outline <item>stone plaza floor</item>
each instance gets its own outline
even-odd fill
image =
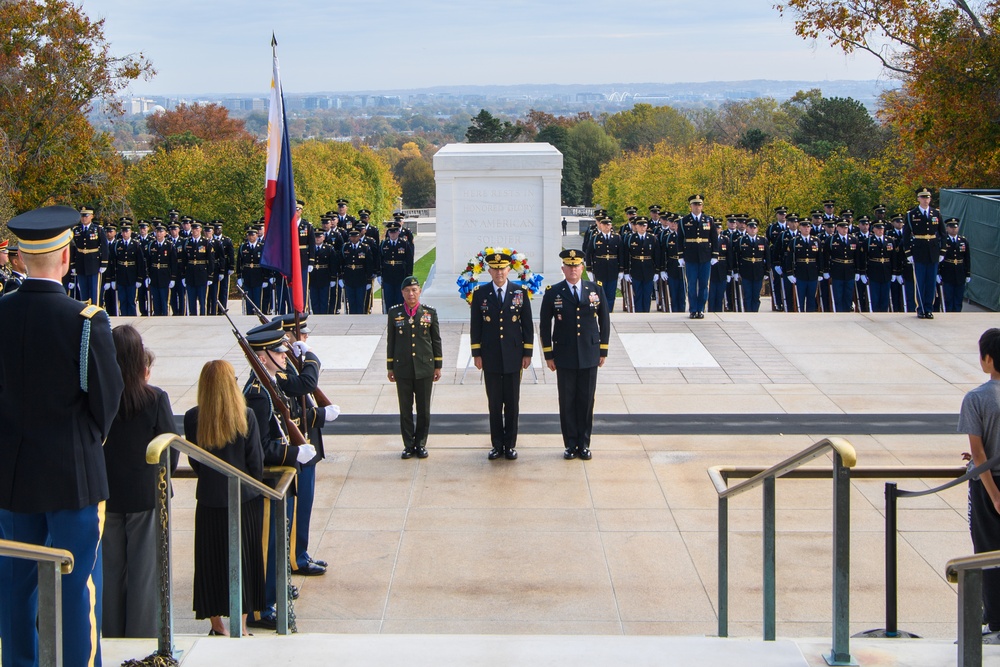
[[[714,464],[769,466],[827,436],[844,436],[856,447],[860,466],[926,465],[959,467],[968,439],[953,432],[963,394],[987,379],[979,369],[976,341],[997,319],[989,313],[947,314],[927,322],[908,315],[709,314],[700,322],[681,314],[613,315],[609,359],[600,372],[596,413],[604,424],[639,416],[659,426],[651,433],[594,430],[592,462],[564,461],[557,428],[521,430],[518,461],[487,461],[486,400],[477,371],[466,372],[467,322],[443,322],[444,376],[434,389],[432,414],[470,423],[436,434],[432,415],[429,459],[403,461],[393,426],[397,397],[384,372],[385,316],[311,316],[311,343],[324,362],[321,386],[354,426],[342,435],[334,421],[325,438],[328,459],[319,464],[310,552],[331,564],[325,577],[294,577],[302,596],[294,605],[300,630],[304,633],[542,635],[714,635],[717,621],[716,497],[705,470]],[[829,481],[783,480],[777,484],[777,632],[782,637],[830,637],[832,496]],[[946,560],[970,553],[964,485],[935,496],[899,502],[899,628],[945,642],[956,635],[956,592],[943,576]],[[243,382],[249,371],[224,318],[133,319],[156,356],[151,382],[167,390],[177,415],[195,404],[197,376],[204,361],[229,358]],[[883,480],[854,480],[852,484],[851,631],[884,627]],[[761,638],[761,494],[753,492],[730,501],[730,636]],[[194,621],[191,609],[194,480],[176,480],[173,523],[176,625],[180,633],[207,633],[207,621]],[[536,424],[558,424],[555,375],[539,366],[522,377],[521,411]],[[779,415],[788,423],[821,415],[834,428],[819,432],[733,433],[713,415]],[[944,426],[923,434],[869,432],[871,415],[943,416]],[[696,417],[710,424],[710,436],[670,431],[672,422]],[[926,488],[942,480],[901,481],[900,488]],[[257,322],[240,316],[244,331]]]

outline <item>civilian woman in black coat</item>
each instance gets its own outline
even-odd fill
[[[237,384],[233,366],[224,360],[207,362],[202,370],[198,387],[198,406],[188,411],[184,416],[185,437],[210,453],[258,480],[263,478],[263,455],[256,417],[246,406],[244,398]],[[210,635],[228,635],[221,617],[229,614],[228,543],[228,479],[223,475],[190,459],[191,465],[198,475],[196,498],[194,549],[194,584],[193,607],[197,619],[211,618]],[[262,501],[259,493],[242,486],[241,533],[243,597],[242,601],[244,634],[247,612],[264,608],[264,570],[262,549]]]
[[[145,638],[157,636],[159,592],[157,571],[155,497],[157,490],[157,466],[145,463],[145,452],[148,444],[155,436],[175,431],[169,398],[164,391],[147,383],[154,355],[144,348],[140,333],[128,324],[115,327],[112,333],[118,363],[125,383],[119,409],[104,447],[110,495],[106,505],[106,517],[102,544],[104,581],[102,631],[105,637]],[[177,452],[172,449],[172,466],[177,466]]]

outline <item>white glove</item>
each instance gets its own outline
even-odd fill
[[[305,355],[310,349],[306,343],[301,341],[296,341],[292,343],[292,347],[296,357],[304,357]]]
[[[116,289],[116,281],[111,281],[110,284],[105,286],[105,288],[108,288],[110,286],[111,289]]]
[[[618,277],[618,281],[620,282],[624,277],[624,276],[623,272],[619,272]]]
[[[381,276],[377,276],[376,279],[380,287],[381,285],[382,287],[382,278]]]
[[[939,263],[944,261],[945,260],[945,256],[944,255],[940,255],[939,258]]]
[[[341,413],[340,406],[333,404],[324,407],[325,415],[325,420],[328,422],[333,421],[337,419]]]
[[[221,282],[224,278],[225,277],[224,274],[219,274],[217,275],[217,279],[221,284]]]
[[[144,282],[145,282],[145,286],[148,288],[150,286],[151,282],[152,281],[148,278],[146,278]]]
[[[73,290],[75,287],[75,283],[71,282],[68,283],[68,288],[69,290]]]
[[[336,280],[331,280],[330,283],[330,287],[332,288],[338,285]]]
[[[866,285],[868,284],[868,279],[867,275],[861,275],[860,278],[861,282]]]
[[[823,278],[824,280],[828,280],[830,279],[830,275],[828,272],[824,272],[823,274]]]
[[[626,274],[624,277],[624,279],[627,283],[631,284],[632,282],[632,278],[630,274]]]
[[[797,280],[795,276],[789,276],[788,279],[791,284],[796,284]]]
[[[230,275],[234,274],[234,269],[229,269],[227,273]]]
[[[679,267],[684,268],[685,266],[685,260],[682,258],[678,260]]]
[[[343,279],[338,279],[338,283],[339,287],[343,288],[345,285]]]
[[[242,288],[243,286],[243,280],[242,278],[238,278],[236,282],[239,287]]]
[[[737,282],[741,282],[741,274],[737,273],[735,274],[733,274],[735,279]]]
[[[136,288],[138,288],[143,284],[139,281],[137,281],[135,284]]]
[[[936,278],[938,284],[942,284],[942,278],[939,274]]]
[[[269,283],[273,285],[275,282],[275,278],[271,277],[270,279],[269,277]]]
[[[105,273],[106,269],[106,267],[100,267],[99,269],[99,273],[101,274]]]
[[[207,280],[206,282],[206,286],[211,286],[213,283],[213,281],[211,280]]]
[[[662,271],[661,270],[660,275],[661,280],[665,282],[668,281],[668,276],[667,271]]]
[[[170,280],[168,284],[168,289],[173,289],[175,286],[175,282],[174,280]]]
[[[728,274],[726,277],[726,282],[728,283],[732,282],[733,278],[733,276],[732,274]]]
[[[182,279],[182,281],[181,282],[183,287],[186,287],[186,279]]]
[[[896,275],[898,276],[894,276],[893,280],[894,280],[901,285],[904,283],[903,279],[901,275]]]
[[[711,265],[713,266],[717,264],[719,260],[716,258],[712,258],[710,262]]]
[[[660,277],[659,274],[654,274],[653,277],[653,282],[656,283],[658,282]]]
[[[315,458],[316,450],[314,446],[310,444],[303,444],[298,447],[296,459],[297,463],[303,464],[308,462]]]
[[[103,288],[104,291],[107,291],[111,289],[113,285],[109,284],[105,284]]]
[[[780,266],[776,266],[774,270],[775,270],[775,272],[778,276],[782,276],[783,274],[783,268]]]
[[[908,256],[907,258],[907,262],[911,264],[914,264],[914,259],[912,256]]]
[[[366,291],[370,291],[372,286],[371,283],[367,283],[369,284],[366,284]]]
[[[965,282],[967,283],[971,282],[971,277],[966,277]]]
[[[855,282],[859,281],[860,279],[860,274],[856,273],[854,277]]]
[[[307,268],[307,273],[311,273],[314,269],[314,267],[313,265],[309,265]]]

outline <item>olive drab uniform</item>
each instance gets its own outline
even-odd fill
[[[404,452],[414,453],[426,447],[430,420],[430,404],[435,369],[441,369],[443,364],[441,337],[437,310],[420,303],[412,315],[407,313],[405,305],[401,304],[390,309],[387,315],[387,370],[394,375],[400,411],[400,423]],[[414,406],[416,414],[415,420],[413,414]]]

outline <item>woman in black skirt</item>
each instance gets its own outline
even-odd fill
[[[258,480],[262,479],[263,455],[255,416],[247,407],[237,384],[233,366],[224,360],[207,362],[202,370],[198,387],[198,406],[188,411],[184,417],[185,437],[205,450]],[[198,475],[196,498],[194,557],[195,562],[193,608],[197,619],[211,618],[210,635],[228,635],[227,629],[221,618],[229,614],[228,543],[228,481],[225,476],[191,459],[191,465]],[[264,570],[262,549],[262,501],[259,493],[242,486],[241,531],[243,600],[243,631],[246,635],[246,613],[264,608]]]
[[[148,443],[159,434],[175,432],[170,400],[164,391],[147,383],[154,355],[145,348],[139,330],[128,324],[116,326],[112,332],[118,364],[122,372],[124,387],[119,408],[104,447],[110,496],[107,501],[104,533],[102,539],[104,582],[102,632],[104,637],[144,638],[157,636],[159,601],[159,582],[156,547],[157,524],[155,511],[158,466],[145,463],[145,454]],[[177,450],[171,450],[171,464],[174,469],[178,459]]]

